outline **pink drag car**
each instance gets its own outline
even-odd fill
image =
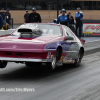
[[[27,66],[34,66],[43,64],[41,63],[46,63],[47,67],[48,67],[53,70],[55,69],[57,65],[61,65],[70,63],[71,65],[72,63],[74,67],[80,66],[82,57],[84,56],[84,49],[83,45],[85,41],[83,40],[79,40],[75,35],[67,26],[54,24],[46,24],[34,23],[30,23],[28,24],[24,24],[19,27],[12,32],[11,34],[3,36],[0,37],[0,68],[4,68],[6,67],[8,62],[23,63]]]

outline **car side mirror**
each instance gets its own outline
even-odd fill
[[[74,38],[70,36],[65,36],[65,39],[68,40],[74,40]]]

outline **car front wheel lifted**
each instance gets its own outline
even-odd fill
[[[55,69],[57,65],[57,61],[61,53],[59,50],[59,48],[54,55],[52,57],[52,61],[47,63],[48,64],[46,64],[49,69],[51,70],[55,70]]]

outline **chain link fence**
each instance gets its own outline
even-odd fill
[[[48,23],[49,21],[49,16],[50,18],[50,22],[54,21],[52,20],[58,18],[54,15],[49,15],[51,16],[47,15],[43,15],[42,17],[41,15],[42,23]],[[16,24],[23,24],[24,22],[24,17],[22,16],[12,16],[13,20],[13,23]],[[86,20],[100,20],[100,15],[84,15],[83,19]],[[75,16],[74,17],[75,19]]]
[[[13,20],[13,24],[23,24],[24,22],[24,16],[12,16]],[[41,16],[42,22],[43,23],[48,23],[49,21],[49,16],[50,18],[50,22],[53,22],[53,19],[56,19],[56,16],[52,15],[48,16],[50,15],[43,15],[45,16]]]
[[[12,22],[13,27],[15,25],[20,25],[24,23],[24,16],[12,16],[13,21]],[[46,23],[53,22],[54,19],[57,19],[57,16],[53,15],[48,16],[50,15],[43,15],[41,16],[42,22],[42,23]],[[100,15],[84,15],[83,19],[86,20],[100,20]],[[15,26],[14,28],[16,28]],[[75,19],[75,16],[74,17]],[[49,18],[50,18],[50,19],[49,20]]]

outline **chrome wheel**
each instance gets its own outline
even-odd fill
[[[50,71],[51,70],[55,70],[56,66],[57,58],[57,54],[56,56],[57,52],[53,55],[52,60],[53,61],[46,63],[46,64]]]
[[[47,67],[51,70],[55,70],[55,69],[57,65],[57,61],[60,56],[62,52],[62,49],[58,48],[60,49],[57,49],[57,50],[54,55],[53,54],[52,61],[47,63],[46,62]]]
[[[56,59],[57,61],[55,54],[52,58],[51,66],[53,70],[55,69],[56,65]]]

